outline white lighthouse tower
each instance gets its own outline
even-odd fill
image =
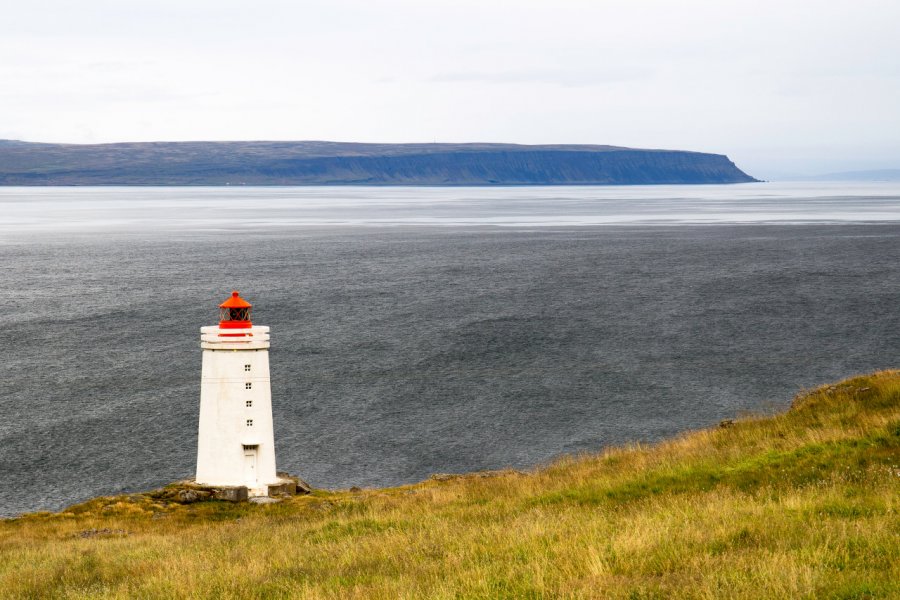
[[[236,290],[220,307],[220,325],[201,327],[202,369],[196,483],[213,486],[246,486],[249,496],[267,496],[269,486],[280,482],[276,469],[269,369],[269,327],[253,325],[251,321],[251,304],[242,299]]]

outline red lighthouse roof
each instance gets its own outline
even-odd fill
[[[239,291],[233,291],[231,296],[227,300],[220,304],[220,308],[250,308],[252,305],[239,296]]]
[[[252,328],[252,323],[250,319],[252,305],[239,296],[239,291],[233,291],[231,297],[219,305],[220,311],[220,319],[219,328],[233,329]]]

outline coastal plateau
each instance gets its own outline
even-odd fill
[[[592,145],[442,144],[368,144],[313,141],[171,142],[91,144],[61,144],[0,140],[0,186],[43,186],[146,185],[150,186],[225,185],[614,185],[743,183],[757,181],[739,169],[726,155],[672,150],[654,150]]]

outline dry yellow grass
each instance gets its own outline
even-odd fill
[[[573,456],[526,474],[510,472],[461,476],[392,489],[317,493],[266,507],[212,502],[184,506],[163,504],[145,495],[97,499],[57,514],[36,514],[0,522],[0,596],[20,598],[701,598],[900,598],[900,371],[866,375],[800,395],[791,410],[780,416],[740,420],[730,427],[693,432],[655,446],[609,449],[597,455]]]

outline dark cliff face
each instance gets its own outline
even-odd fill
[[[0,142],[0,185],[519,185],[591,185],[735,183],[755,181],[723,155],[678,151],[632,149],[607,146],[567,145],[528,146],[500,144],[362,144],[319,142],[219,142],[141,143],[87,145],[43,144]]]

